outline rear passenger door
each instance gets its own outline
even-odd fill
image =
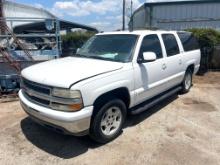
[[[165,49],[166,49],[166,56],[164,66],[165,64],[164,68],[166,71],[166,81],[167,89],[168,89],[180,84],[182,81],[184,76],[183,67],[182,55],[180,50],[181,50],[179,41],[177,41],[176,36],[177,38],[176,34],[170,33],[165,33],[167,34],[162,34],[162,37]]]

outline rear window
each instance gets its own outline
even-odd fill
[[[190,51],[200,49],[199,46],[197,39],[190,33],[184,32],[179,32],[177,33],[182,43],[184,50],[185,51]]]
[[[180,53],[179,49],[178,44],[174,35],[172,34],[162,34],[162,36],[166,50],[168,58],[170,56],[176,55]]]

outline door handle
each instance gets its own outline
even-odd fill
[[[180,66],[182,64],[182,60],[180,58],[179,63]]]
[[[163,71],[164,70],[167,68],[166,64],[163,64],[162,67]]]

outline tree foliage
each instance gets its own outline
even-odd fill
[[[73,44],[77,47],[77,48],[83,46],[81,45],[96,33],[90,32],[83,32],[75,31],[77,32],[72,32],[65,34],[67,35],[62,35],[61,38],[63,45],[68,44],[74,45]]]
[[[220,31],[218,31],[214,29],[202,29],[194,28],[192,29],[187,29],[187,31],[192,32],[196,38],[197,38],[201,48],[208,47],[212,48],[216,45],[220,44]]]
[[[92,32],[85,32],[78,31],[74,32],[71,32],[61,36],[62,44],[62,51],[63,55],[61,56],[68,56],[72,55],[76,52],[77,48],[79,48],[91,37],[96,33]]]
[[[207,71],[209,67],[209,69],[220,69],[220,60],[219,49],[216,47],[220,45],[220,31],[213,29],[202,29],[192,28],[194,29],[189,29],[186,31],[192,32],[196,38],[197,38],[200,45],[201,51],[202,53],[201,62],[200,66],[201,64],[200,70],[205,71]]]

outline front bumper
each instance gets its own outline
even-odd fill
[[[77,112],[65,112],[53,110],[33,103],[26,99],[21,90],[20,89],[19,94],[20,102],[22,107],[27,114],[40,124],[48,126],[48,125],[53,128],[61,129],[64,132],[70,134],[79,135],[83,135],[84,133],[82,132],[87,132],[90,126],[90,123],[93,110],[93,106],[86,107],[81,110]]]

